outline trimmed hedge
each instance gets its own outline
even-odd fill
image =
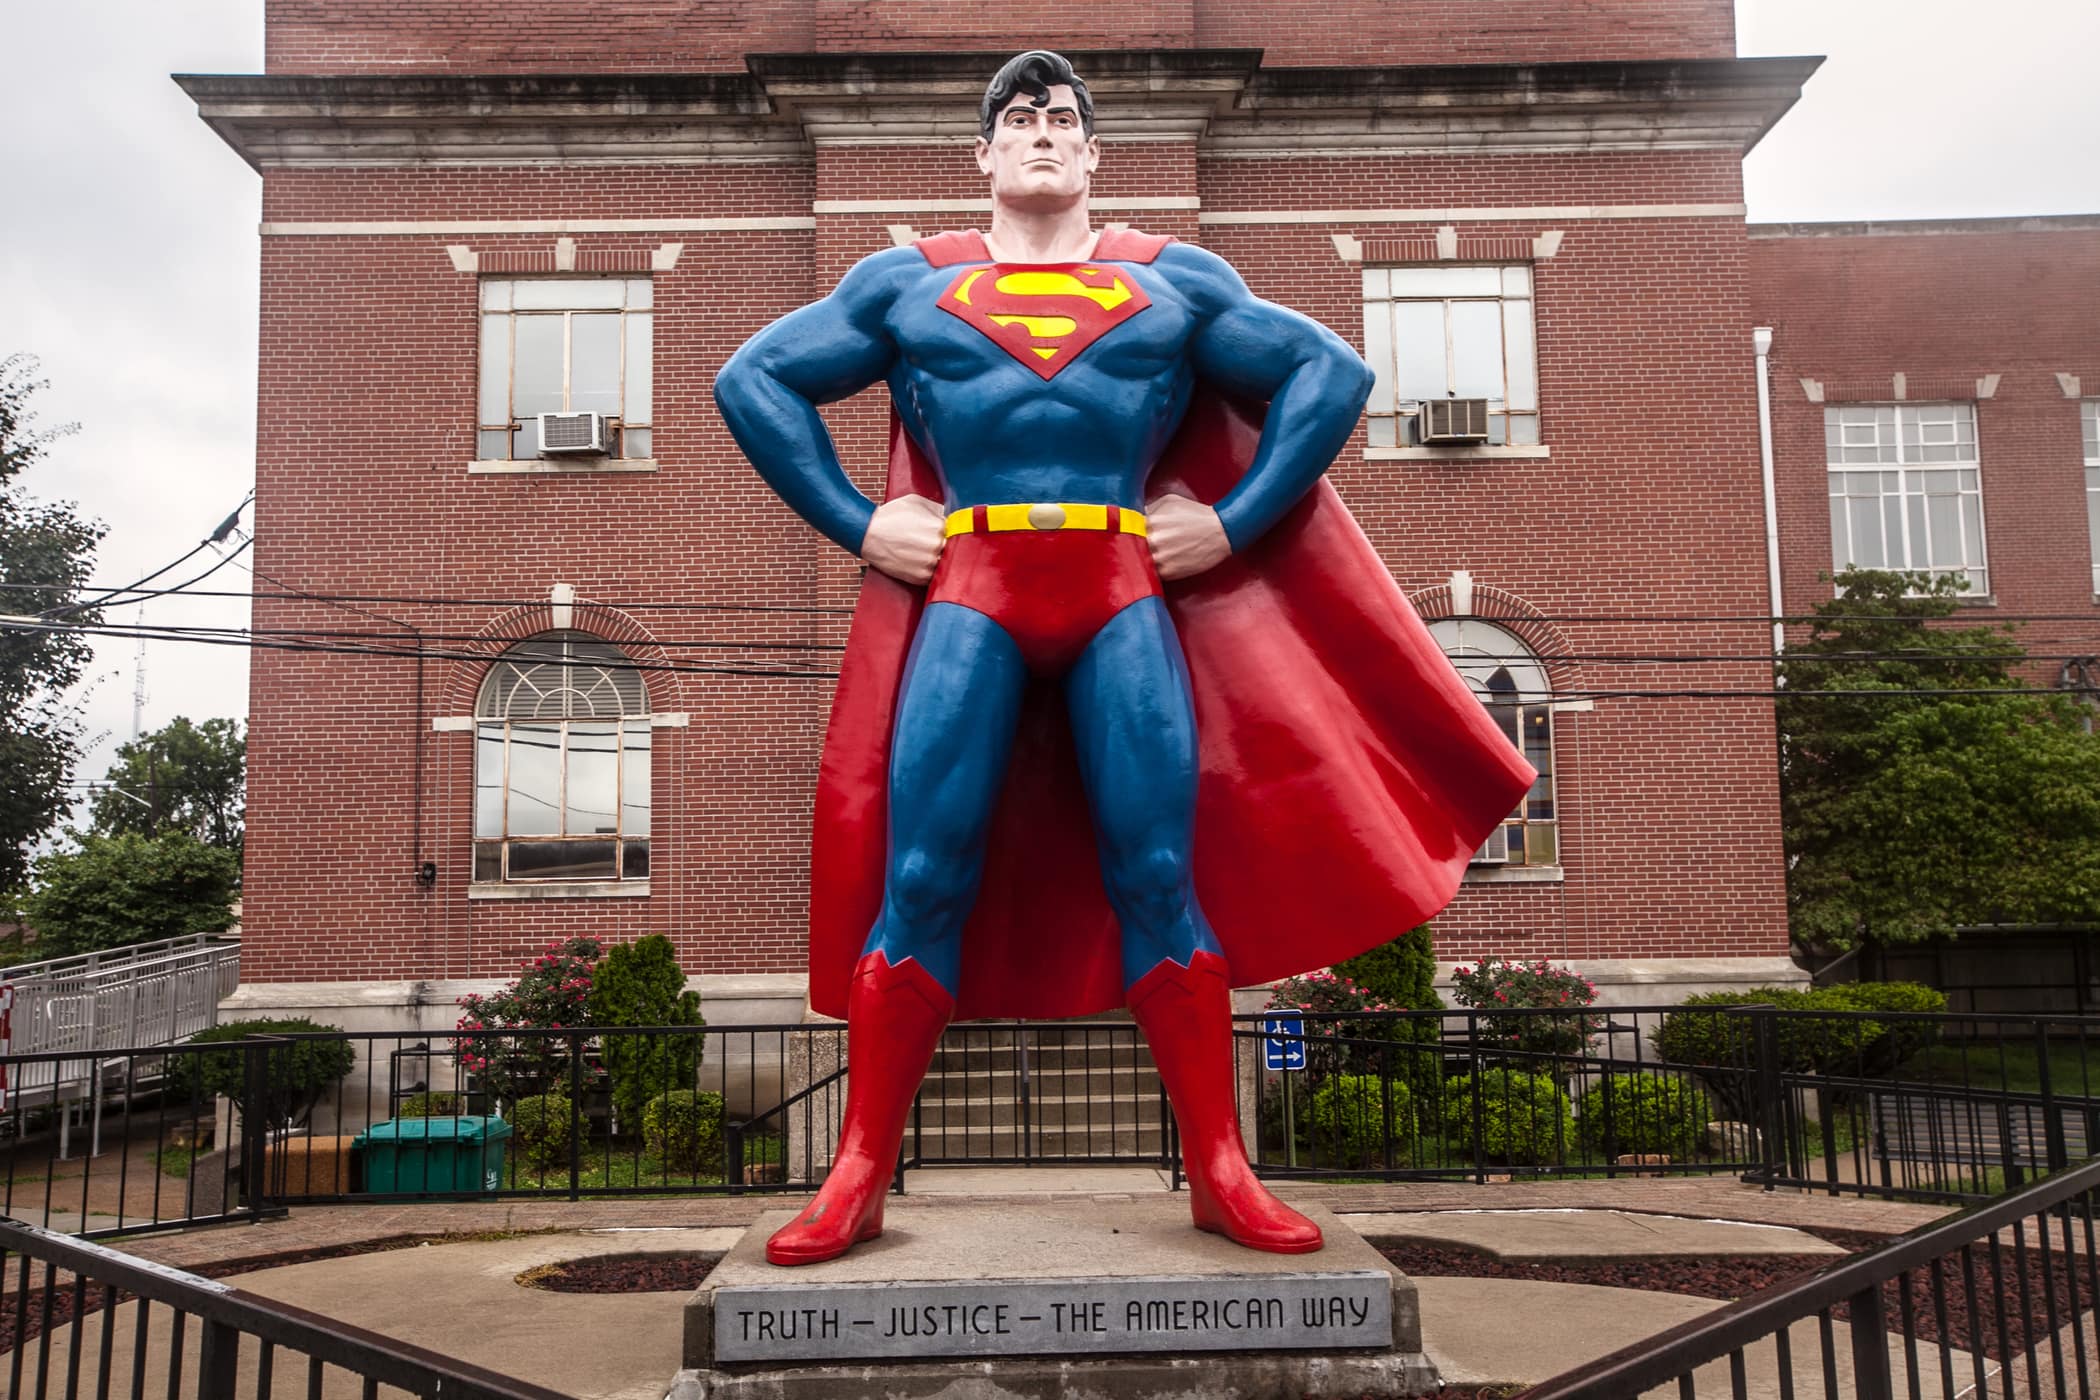
[[[398,1119],[419,1119],[457,1116],[466,1112],[466,1101],[463,1095],[452,1092],[437,1091],[416,1093],[403,1099],[395,1114]]]
[[[1307,1142],[1314,1153],[1331,1153],[1334,1165],[1346,1167],[1384,1166],[1387,1139],[1393,1143],[1393,1164],[1404,1165],[1408,1162],[1413,1140],[1414,1114],[1411,1090],[1404,1080],[1345,1074],[1322,1081],[1314,1092],[1309,1108]]]
[[[567,1096],[556,1092],[522,1097],[511,1106],[510,1115],[514,1147],[526,1168],[534,1174],[542,1174],[568,1160],[571,1146],[573,1105]]]
[[[1473,1141],[1476,1086],[1482,1109],[1481,1151],[1487,1156],[1522,1166],[1560,1162],[1573,1135],[1572,1105],[1551,1075],[1536,1075],[1502,1067],[1452,1078],[1444,1085],[1443,1120],[1445,1139],[1455,1150],[1469,1150]]]
[[[1582,1098],[1577,1134],[1588,1151],[1608,1159],[1624,1154],[1666,1154],[1678,1161],[1690,1160],[1703,1145],[1705,1126],[1714,1116],[1708,1096],[1684,1077],[1647,1073],[1614,1074],[1591,1088]]]
[[[271,1046],[264,1054],[264,1098],[261,1115],[265,1128],[281,1128],[305,1119],[317,1102],[355,1065],[355,1050],[349,1042],[341,1040],[293,1040]],[[201,1053],[170,1053],[165,1060],[166,1082],[172,1094],[197,1097],[224,1096],[239,1104],[246,1091],[246,1050],[230,1049]],[[300,1018],[228,1021],[191,1036],[187,1045],[233,1044],[254,1037],[337,1033],[341,1028]]]
[[[660,1160],[667,1171],[688,1174],[721,1174],[723,1163],[723,1097],[712,1091],[676,1090],[649,1099],[642,1114],[642,1131],[645,1149]]]

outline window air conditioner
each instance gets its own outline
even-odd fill
[[[590,412],[548,412],[537,415],[541,456],[568,455],[607,455],[609,451],[610,421],[607,415]]]
[[[1508,826],[1499,824],[1471,859],[1471,864],[1507,864],[1509,860],[1509,847]]]
[[[1426,443],[1483,443],[1488,441],[1488,401],[1484,399],[1423,400],[1421,410],[1421,438]]]

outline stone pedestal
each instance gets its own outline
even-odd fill
[[[783,1270],[764,1262],[764,1239],[792,1216],[780,1211],[758,1221],[686,1306],[684,1365],[671,1390],[676,1400],[889,1396],[1026,1397],[1157,1395],[1354,1397],[1416,1395],[1436,1388],[1435,1372],[1423,1356],[1414,1286],[1348,1227],[1322,1208],[1308,1211],[1326,1233],[1327,1247],[1314,1255],[1282,1256],[1249,1251],[1191,1228],[1185,1194],[1011,1203],[893,1201],[883,1236],[825,1264]]]

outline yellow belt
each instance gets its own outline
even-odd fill
[[[1077,503],[1016,503],[973,507],[954,511],[946,518],[945,537],[976,532],[1083,530],[1115,530],[1144,537],[1148,532],[1146,517],[1139,511],[1108,505]]]

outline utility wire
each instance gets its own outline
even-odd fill
[[[254,499],[252,488],[237,507],[203,540],[183,555],[131,584],[122,587],[101,589],[101,597],[45,610],[41,616],[62,617],[104,606],[127,606],[186,589],[210,576],[223,566],[226,559],[187,582],[161,589],[141,592],[146,585],[174,570],[208,548],[223,541],[236,528],[241,511]],[[138,597],[117,598],[119,594],[140,593]],[[250,542],[245,540],[233,554],[238,554]]]

